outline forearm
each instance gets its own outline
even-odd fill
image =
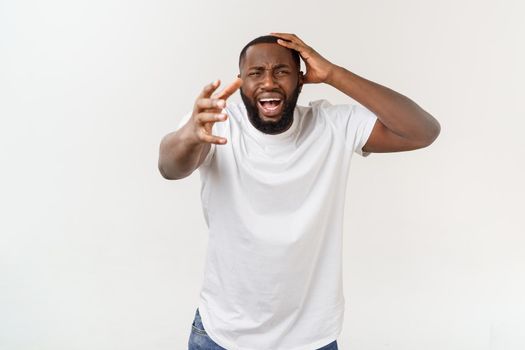
[[[363,105],[375,114],[384,125],[394,133],[402,137],[413,140],[419,140],[426,143],[431,142],[436,138],[440,130],[440,126],[438,121],[409,98],[386,87],[363,78],[339,66],[334,66],[333,70],[329,76],[326,82]]]
[[[165,136],[161,142],[159,152],[159,160],[158,164],[159,170],[164,178],[169,179],[181,179],[190,175],[200,165],[201,161],[210,149],[210,144],[200,143],[192,139],[191,135],[184,125],[182,128]]]

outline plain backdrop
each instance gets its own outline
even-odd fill
[[[443,350],[520,350],[525,348],[525,187],[524,94],[525,68],[525,6],[522,1],[437,0],[313,1],[113,1],[10,1],[0,0],[0,349],[186,350],[202,280],[207,234],[200,204],[200,180],[197,172],[182,181],[163,180],[157,168],[160,138],[174,129],[204,85],[220,77],[225,85],[236,77],[239,51],[250,39],[274,31],[295,33],[330,61],[408,96],[440,120],[442,133],[431,147],[411,152],[354,156],[349,179],[344,232],[344,286],[346,302],[344,329],[338,340],[341,350]],[[323,98],[333,103],[355,103],[327,85],[304,86],[299,104]]]

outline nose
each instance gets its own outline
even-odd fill
[[[276,84],[274,78],[273,71],[271,70],[265,70],[262,79],[262,86],[265,88],[271,88],[275,86]]]

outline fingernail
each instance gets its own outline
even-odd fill
[[[220,100],[217,102],[217,106],[221,108],[223,108],[225,106],[225,102],[224,100]]]

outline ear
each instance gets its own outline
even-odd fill
[[[237,78],[240,78],[240,72],[237,76]]]
[[[304,83],[304,75],[303,71],[300,71],[299,74],[299,90],[300,92]]]

